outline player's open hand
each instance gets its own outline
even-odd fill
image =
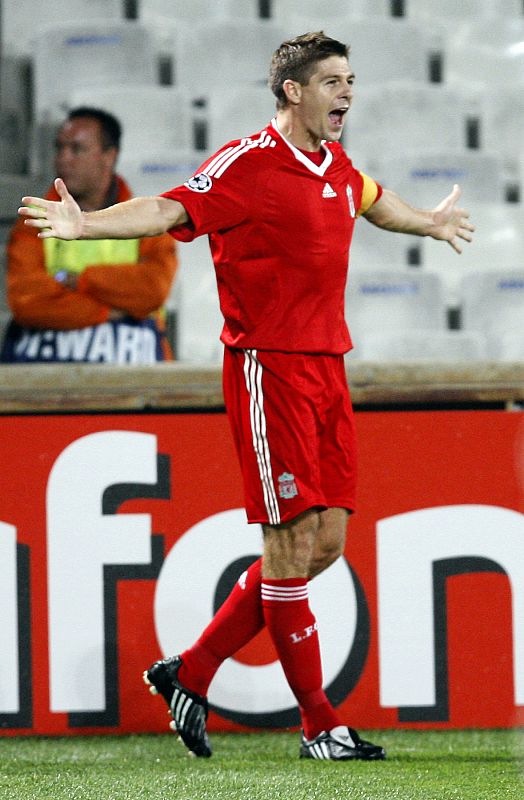
[[[19,215],[23,217],[26,225],[39,229],[38,237],[43,239],[53,237],[68,240],[72,240],[80,238],[82,230],[82,213],[79,206],[68,191],[63,179],[57,178],[54,183],[56,190],[60,197],[60,201],[53,201],[41,198],[29,197],[22,197],[23,206],[18,211]]]
[[[459,255],[463,251],[459,239],[470,243],[472,240],[472,234],[476,228],[469,221],[469,212],[464,209],[458,208],[456,204],[460,198],[461,192],[460,187],[455,183],[452,192],[432,211],[434,227],[430,234],[433,238],[447,241]]]

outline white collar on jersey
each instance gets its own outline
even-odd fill
[[[279,129],[276,118],[276,117],[272,119],[271,124],[278,133],[287,146],[290,148],[296,159],[306,166],[311,171],[319,176],[323,176],[333,161],[333,153],[324,145],[324,141],[322,141],[321,145],[324,150],[325,156],[322,164],[318,165],[316,164],[300,150],[293,145],[283,134]]]

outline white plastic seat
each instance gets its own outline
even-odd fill
[[[514,361],[524,361],[524,330],[511,330],[493,334],[488,339],[488,352],[490,357],[496,360],[505,362]]]
[[[319,4],[319,0],[272,0],[272,15],[275,19],[291,28],[297,28],[297,33],[290,36],[313,30],[329,27],[329,19],[355,15],[375,15],[389,16],[391,9],[390,0],[330,0],[326,3]],[[325,19],[321,27],[309,26],[309,21],[317,23],[320,15]],[[330,35],[334,36],[333,31]]]
[[[101,22],[75,23],[63,24],[43,32],[35,40],[34,59],[35,108],[37,119],[41,120],[45,115],[50,119],[62,119],[61,105],[72,92],[85,87],[104,87],[109,83],[137,87],[143,85],[155,85],[157,76],[157,66],[154,39],[150,31],[139,23],[126,21],[116,22]]]
[[[369,269],[384,269],[393,270],[404,269],[411,264],[418,262],[418,253],[420,246],[420,238],[389,232],[375,226],[361,217],[356,223],[350,253],[350,266],[351,276],[355,271],[364,272]]]
[[[485,48],[498,51],[503,50],[522,50],[521,45],[524,38],[524,11],[521,3],[521,10],[520,15],[508,16],[497,14],[487,18],[472,16],[455,26],[451,39],[455,46],[475,44]],[[498,1],[493,6],[500,5]]]
[[[441,150],[429,149],[413,151],[408,149],[394,157],[370,159],[368,164],[373,170],[373,177],[382,182],[384,186],[397,192],[410,204],[425,208],[432,208],[451,192],[454,183],[458,183],[462,189],[462,206],[475,202],[502,202],[504,198],[504,172],[502,160],[497,154],[476,150]]]
[[[497,273],[489,272],[477,272],[464,277],[460,286],[461,305],[462,311],[461,321],[463,330],[479,330],[491,337],[499,337],[505,334],[524,336],[524,267],[519,269],[501,270]]]
[[[270,60],[274,51],[287,37],[287,30],[270,20],[260,19],[253,20],[242,19],[240,20],[205,20],[190,26],[178,26],[174,32],[174,68],[175,84],[189,88],[195,97],[202,97],[218,86],[236,86],[240,84],[254,84],[267,85]]]
[[[406,148],[461,149],[467,144],[467,121],[477,104],[471,99],[471,93],[439,84],[421,83],[407,80],[363,87],[360,91],[358,76],[354,99],[347,118],[345,137],[349,150],[366,151],[369,158],[393,156],[405,152]]]
[[[211,256],[207,237],[199,237],[190,243],[178,243],[177,248],[179,267],[171,299],[168,305],[176,307],[177,317],[176,356],[181,361],[200,363],[219,363],[222,358],[223,347],[219,339],[223,324],[223,320],[220,312],[214,267]]]
[[[464,330],[482,330],[486,335],[488,357],[503,361],[524,360],[524,268],[511,270],[505,270],[498,273],[488,273],[482,272],[466,276],[461,283],[462,317],[462,326]]]
[[[122,20],[123,14],[123,4],[121,0],[54,0],[45,3],[45,9],[35,7],[35,0],[12,0],[0,4],[1,17],[2,53],[23,56],[33,56],[33,39],[45,30],[60,24],[65,20],[85,22],[89,20],[110,21]]]
[[[523,86],[515,87],[500,86],[494,91],[487,93],[481,92],[478,102],[479,108],[479,128],[480,146],[492,152],[498,153],[509,163],[516,161],[524,157],[524,95]]]
[[[521,0],[459,0],[438,0],[438,4],[431,0],[406,0],[405,7],[405,13],[410,18],[434,21],[436,17],[446,20],[452,20],[455,25],[460,20],[469,20],[487,17],[491,18],[499,16],[519,16],[524,14],[524,10]]]
[[[479,271],[500,273],[506,269],[524,265],[524,210],[520,204],[504,204],[482,203],[472,204],[460,203],[469,209],[471,222],[476,226],[472,243],[462,242],[462,252],[459,256],[448,244],[428,238],[421,239],[421,261],[423,269],[438,272],[444,282],[447,303],[455,307],[460,301],[460,281],[470,274],[475,274]]]
[[[126,180],[130,186],[135,196],[153,196],[162,193],[182,184],[195,173],[200,165],[205,159],[203,153],[197,153],[193,150],[184,150],[170,149],[165,151],[143,152],[134,158],[120,158],[118,164],[118,171]]]
[[[350,275],[346,298],[346,314],[353,341],[357,344],[360,337],[374,332],[413,329],[423,329],[446,330],[446,310],[441,282],[437,274],[422,271],[415,268],[411,270],[370,270],[366,273],[357,273]]]
[[[487,346],[485,337],[478,331],[460,331],[424,329],[369,331],[359,337],[352,352],[352,359],[358,359],[381,362],[404,361],[434,361],[454,362],[478,360],[486,358]]]
[[[188,94],[177,87],[153,86],[121,86],[112,85],[105,87],[87,87],[71,92],[66,99],[67,110],[82,106],[94,106],[113,113],[122,123],[121,159],[138,158],[149,150],[162,151],[170,148],[181,149],[191,149],[193,145],[193,134],[191,108]]]
[[[205,97],[205,107],[201,113],[206,126],[207,134],[206,138],[207,148],[213,152],[231,140],[254,134],[266,126],[276,113],[275,97],[267,86],[241,85],[233,88],[227,87],[217,87]]]
[[[157,18],[161,17],[175,21],[198,22],[204,19],[234,19],[240,16],[258,18],[258,0],[220,0],[220,2],[209,2],[209,0],[140,0],[139,9],[140,20],[153,21]]]
[[[512,86],[521,87],[524,83],[524,51],[517,46],[498,50],[488,46],[472,43],[462,43],[450,44],[445,48],[445,57],[444,78],[446,82],[457,84],[468,83],[479,89],[489,86],[494,87],[502,86],[507,87]]]

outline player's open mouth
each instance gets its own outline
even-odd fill
[[[344,123],[344,117],[347,112],[349,107],[346,106],[341,108],[335,109],[329,112],[328,116],[331,124],[335,127],[342,127]]]

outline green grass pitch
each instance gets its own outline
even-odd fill
[[[524,799],[524,731],[510,730],[474,731],[391,731],[369,732],[367,737],[384,745],[389,753],[385,762],[355,762],[337,763],[299,760],[297,733],[217,734],[212,735],[214,754],[209,760],[190,758],[174,735],[141,735],[114,737],[0,738],[0,800],[201,800],[347,800],[514,800]]]

